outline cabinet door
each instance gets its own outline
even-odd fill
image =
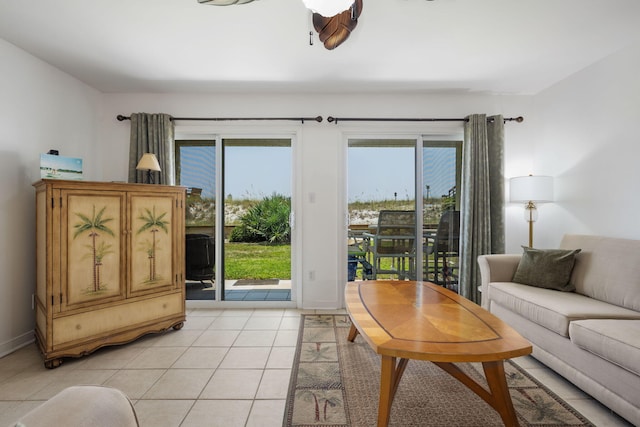
[[[168,290],[175,288],[176,282],[173,259],[175,253],[183,253],[176,248],[175,230],[178,219],[174,217],[174,207],[176,203],[176,194],[160,195],[145,195],[133,193],[129,195],[130,253],[130,293],[135,294],[155,292],[164,289]]]
[[[122,193],[103,191],[77,190],[61,190],[60,195],[61,206],[60,215],[61,230],[60,235],[61,242],[60,301],[61,310],[68,310],[124,298],[125,294],[124,277],[124,240],[122,236],[125,200]]]

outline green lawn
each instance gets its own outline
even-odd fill
[[[290,245],[268,245],[261,243],[225,243],[225,279],[291,279],[291,258],[290,253],[291,249]]]
[[[290,245],[268,245],[261,243],[233,243],[225,243],[226,258],[225,269],[225,279],[291,279]],[[391,259],[383,259],[382,268],[387,270],[391,265]],[[380,275],[379,278],[383,279],[388,278],[398,278],[394,275]],[[361,274],[358,270],[358,278],[361,278]]]

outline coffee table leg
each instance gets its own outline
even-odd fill
[[[382,356],[381,376],[378,415],[378,427],[386,427],[389,421],[391,405],[393,400],[392,390],[394,381],[394,375],[396,362],[394,357],[386,356]]]
[[[465,373],[457,366],[453,363],[447,362],[432,362],[461,382],[480,397],[498,412],[501,417],[503,422],[506,427],[514,427],[519,425],[506,380],[503,362],[501,361],[483,362],[483,367],[490,391],[488,391]]]
[[[351,323],[351,324],[347,339],[349,342],[353,342],[358,334],[359,333],[357,329],[353,323]]]
[[[382,356],[380,388],[378,415],[378,427],[384,427],[388,426],[391,408],[396,391],[399,383],[405,370],[408,360],[401,358],[396,364],[396,358],[389,356]]]
[[[519,425],[514,407],[511,398],[506,380],[503,360],[491,362],[483,362],[483,367],[488,384],[492,394],[495,406],[494,407],[501,417],[505,426],[510,427]]]

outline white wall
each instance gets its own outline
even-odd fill
[[[176,122],[177,128],[208,129],[211,133],[248,132],[300,132],[299,151],[301,175],[297,177],[300,193],[300,211],[296,213],[297,223],[302,229],[301,255],[302,305],[306,308],[333,308],[341,306],[346,264],[339,251],[344,247],[344,190],[346,185],[342,174],[346,139],[349,135],[382,133],[396,135],[461,132],[461,124],[354,123],[328,124],[326,117],[463,117],[472,113],[503,114],[507,116],[525,115],[525,123],[507,123],[507,137],[510,145],[529,145],[533,129],[527,118],[532,108],[531,97],[508,97],[473,94],[446,96],[399,94],[353,95],[345,94],[278,94],[246,95],[106,94],[104,98],[104,118],[99,155],[110,168],[103,171],[103,180],[125,180],[126,174],[130,121],[119,122],[114,118],[119,114],[128,115],[133,112],[168,113],[176,117],[311,117],[321,115],[326,119],[323,123],[308,122],[304,124],[283,122],[271,123]],[[310,271],[314,272],[315,280],[309,280]],[[315,202],[310,201],[309,193],[314,193]],[[388,167],[406,167],[401,164]]]
[[[480,94],[440,95],[394,94],[357,95],[343,94],[274,94],[250,95],[102,94],[0,39],[0,126],[0,174],[3,184],[0,206],[2,237],[0,241],[0,354],[32,338],[33,318],[31,300],[35,279],[34,201],[32,183],[38,179],[38,155],[55,147],[64,155],[83,157],[87,179],[126,181],[129,132],[129,121],[118,122],[114,116],[134,112],[166,112],[175,116],[218,117],[277,116],[448,117],[462,117],[473,112],[525,116],[524,124],[507,124],[505,175],[547,174],[555,177],[557,202],[541,206],[535,233],[535,246],[556,248],[563,233],[572,232],[640,238],[635,213],[640,203],[635,196],[639,174],[637,164],[640,140],[634,131],[640,112],[640,83],[633,74],[640,67],[640,46],[630,47],[534,96],[492,96]],[[349,123],[334,125],[326,123],[232,123],[196,124],[217,132],[299,132],[300,175],[297,179],[301,194],[298,223],[302,228],[302,300],[305,307],[334,307],[340,304],[342,276],[345,265],[336,248],[342,247],[343,174],[344,146],[347,135],[381,133],[400,135],[455,131],[450,125]],[[528,238],[521,205],[507,205],[507,251],[517,253]],[[316,271],[316,280],[309,282],[307,272]],[[315,203],[309,202],[308,193],[315,193]]]
[[[33,339],[34,316],[32,309],[31,297],[35,289],[35,194],[32,184],[39,179],[39,155],[51,149],[58,149],[61,155],[83,158],[88,180],[99,178],[93,171],[98,160],[94,153],[100,110],[100,93],[10,44],[0,38],[0,181],[2,185],[0,196],[0,322],[0,356],[28,342]]]
[[[557,247],[563,234],[570,233],[601,235],[640,239],[640,224],[638,220],[640,201],[638,186],[640,182],[640,134],[637,129],[640,118],[640,80],[637,73],[640,68],[640,45],[635,44],[573,75],[534,97],[536,113],[532,117],[536,131],[536,139],[529,149],[522,147],[507,159],[507,172],[517,170],[519,175],[529,173],[554,176],[556,202],[539,207],[539,218],[534,231],[534,247]],[[519,244],[526,242],[525,224],[520,207],[509,207],[508,239],[510,251],[517,251]]]

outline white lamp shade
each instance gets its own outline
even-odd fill
[[[338,14],[347,10],[351,7],[355,0],[302,0],[306,7],[315,13],[317,13],[325,17],[332,17]]]
[[[145,153],[141,158],[138,163],[136,167],[137,170],[161,171],[160,165],[154,153]]]
[[[553,201],[553,178],[549,176],[536,176],[530,175],[528,176],[515,177],[510,179],[510,201],[526,203],[530,201],[541,203]]]

